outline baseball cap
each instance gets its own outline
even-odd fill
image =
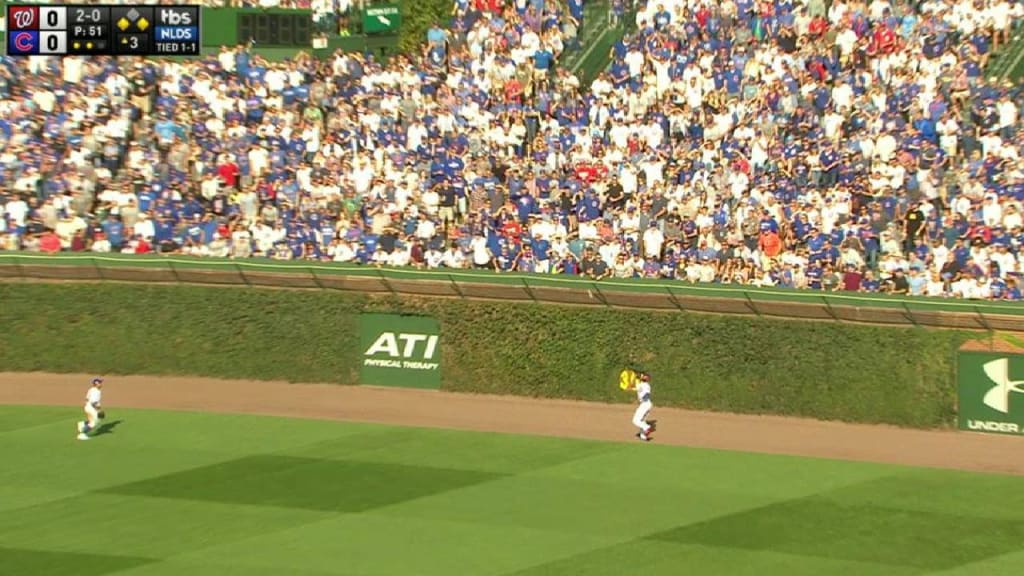
[[[92,379],[91,384],[93,385],[100,384],[104,382],[104,378],[97,377]]]

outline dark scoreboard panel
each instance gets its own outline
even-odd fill
[[[56,55],[193,56],[201,53],[201,11],[199,6],[71,5],[27,5],[7,4],[7,43],[6,52],[9,56]]]
[[[313,24],[309,14],[300,12],[295,14],[275,13],[258,14],[248,13],[239,13],[237,21],[237,31],[239,41],[247,42],[252,41],[261,46],[310,46],[312,40]]]

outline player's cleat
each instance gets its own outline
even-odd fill
[[[83,433],[80,433],[77,437],[78,440],[88,440],[89,438],[90,437]]]
[[[649,442],[651,439],[649,435],[642,433],[638,434],[638,439],[645,442]]]

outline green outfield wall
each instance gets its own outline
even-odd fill
[[[167,374],[357,384],[365,361],[359,318],[366,313],[402,314],[436,319],[440,331],[437,359],[442,390],[617,402],[632,400],[616,386],[619,369],[630,364],[653,373],[656,404],[732,412],[790,415],[857,422],[887,423],[918,428],[956,427],[956,350],[971,332],[867,326],[748,317],[413,297],[324,291],[127,284],[55,284],[7,282],[0,285],[0,364],[4,370],[73,372]],[[410,352],[424,355],[421,338]]]

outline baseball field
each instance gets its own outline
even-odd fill
[[[422,391],[132,377],[109,378],[104,397],[109,415],[98,435],[85,443],[73,439],[86,375],[0,374],[0,573],[12,575],[400,575],[758,575],[1016,575],[1024,573],[1024,453],[1020,439],[763,417],[660,411],[656,443],[630,442],[629,406],[473,396]]]

